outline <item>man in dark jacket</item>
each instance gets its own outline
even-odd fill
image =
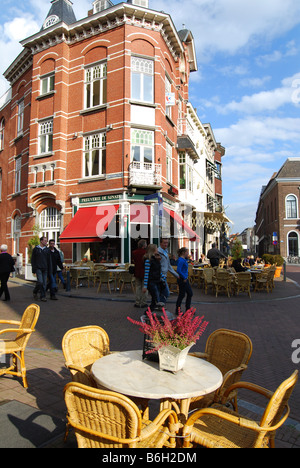
[[[213,242],[212,247],[209,251],[208,250],[207,257],[210,261],[212,267],[218,266],[219,264],[220,258],[223,257],[226,259],[228,258],[217,248],[215,242],[214,244]]]
[[[14,271],[14,263],[15,263],[11,255],[7,253],[7,249],[8,249],[7,245],[3,244],[2,244],[0,248],[0,280],[1,284],[0,293],[0,297],[1,297],[3,293],[3,291],[5,296],[4,301],[8,301],[10,300],[10,296],[8,288],[7,283],[9,279],[10,273]]]
[[[33,249],[31,260],[32,269],[32,273],[37,275],[37,283],[33,291],[34,299],[37,299],[38,292],[40,292],[40,297],[42,301],[47,302],[46,293],[47,279],[50,275],[52,271],[52,266],[51,262],[50,251],[47,247],[47,238],[43,236],[40,239],[40,244]]]
[[[55,293],[57,290],[56,278],[57,270],[57,266],[63,271],[64,269],[59,251],[55,248],[55,240],[51,239],[49,242],[50,257],[51,257],[52,270],[49,276],[50,286],[50,299],[55,300],[57,300],[57,296],[56,298]]]

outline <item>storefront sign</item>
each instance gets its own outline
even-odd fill
[[[122,195],[116,194],[118,195],[106,195],[90,197],[80,198],[79,201],[80,204],[85,204],[94,203],[111,201],[120,200],[121,196]]]

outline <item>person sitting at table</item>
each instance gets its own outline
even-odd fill
[[[234,259],[231,266],[235,269],[236,272],[244,272],[248,270],[248,268],[242,266],[242,259],[240,258],[236,258],[238,259]]]
[[[158,306],[163,306],[166,301],[167,297],[166,288],[166,283],[162,274],[161,267],[161,256],[158,251],[157,245],[153,244],[149,244],[147,248],[146,253],[144,257],[145,261],[144,266],[144,281],[143,294],[148,290],[151,296],[151,300],[150,309],[152,311]],[[165,301],[163,302],[160,301],[161,297],[165,297]]]
[[[191,305],[191,299],[193,295],[193,292],[188,279],[188,257],[189,257],[187,248],[184,247],[178,250],[177,271],[179,277],[177,281],[179,288],[179,292],[176,304],[176,309],[175,313],[177,316],[180,311],[181,304],[186,294],[186,311],[190,309]]]

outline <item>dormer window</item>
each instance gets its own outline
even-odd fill
[[[45,29],[59,22],[59,17],[56,15],[52,15],[48,17],[45,21],[43,25],[43,29]]]
[[[149,8],[149,0],[128,0],[128,3],[130,3],[134,5],[140,6],[145,8]]]
[[[96,0],[93,4],[93,12],[96,13],[100,12],[109,8],[113,6],[113,3],[109,0]]]

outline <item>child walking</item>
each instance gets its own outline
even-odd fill
[[[185,303],[186,310],[189,310],[191,306],[191,300],[193,293],[191,286],[188,279],[188,249],[184,247],[178,250],[177,271],[179,275],[179,279],[177,280],[179,288],[179,292],[176,304],[176,309],[175,313],[178,314],[180,310],[182,302],[186,294],[186,305]]]

